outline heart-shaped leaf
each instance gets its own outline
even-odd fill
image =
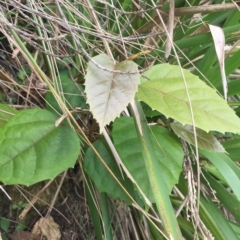
[[[144,193],[152,203],[154,200],[150,184],[148,178],[147,170],[145,164],[142,154],[142,151],[138,139],[137,133],[134,124],[133,118],[127,117],[122,117],[114,121],[112,135],[114,142],[114,144],[124,164],[136,181]],[[152,138],[153,145],[155,152],[156,156],[159,160],[158,164],[159,168],[159,174],[161,174],[164,179],[167,188],[169,193],[171,192],[173,187],[177,182],[182,169],[183,153],[181,145],[179,140],[173,133],[166,129],[160,126],[151,126],[151,132],[153,133]]]
[[[100,131],[102,133],[104,126],[108,124],[120,115],[120,114],[126,107],[134,97],[137,90],[140,79],[140,74],[138,73],[138,69],[137,65],[133,62],[128,60],[121,62],[115,65],[111,59],[105,54],[101,54],[91,59],[105,69],[102,69],[97,66],[91,61],[88,65],[86,77],[85,89],[87,97],[87,101],[90,105],[90,109],[94,117],[99,123]],[[119,73],[115,72],[119,70]],[[128,74],[125,72],[129,72]]]
[[[196,134],[198,146],[200,149],[204,149],[209,151],[218,152],[225,152],[225,150],[223,146],[221,144],[212,134],[213,133],[208,133],[198,128],[196,128]],[[183,126],[183,125],[177,122],[175,122],[170,124],[172,128],[176,135],[184,140],[189,143],[195,145],[194,134],[193,126],[191,125],[187,125]]]
[[[223,133],[227,132],[240,133],[240,120],[228,105],[215,91],[215,90],[208,86],[196,76],[183,68],[181,73],[179,66],[172,66],[168,64],[162,64],[154,66],[143,75],[151,80],[144,82],[139,86],[139,89],[136,95],[138,99],[148,104],[152,109],[157,110],[167,117],[170,117],[185,125],[186,124],[192,125],[191,109],[193,113],[196,127],[197,127],[206,131],[215,130]],[[190,97],[191,107],[188,97],[186,87],[188,91]],[[186,81],[185,84],[182,74],[183,73]]]
[[[0,130],[0,181],[6,184],[19,184],[30,185],[46,179],[52,179],[61,172],[69,167],[73,167],[80,152],[80,145],[78,137],[74,131],[67,124],[62,123],[56,128],[55,123],[58,118],[59,117],[48,111],[41,109],[31,109],[27,110],[23,110],[10,119],[6,125]]]

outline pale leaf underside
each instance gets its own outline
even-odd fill
[[[107,70],[102,69],[97,66],[93,62],[89,62],[87,70],[85,88],[86,93],[87,97],[87,101],[90,105],[90,109],[95,119],[99,122],[100,132],[102,132],[104,127],[120,115],[120,114],[132,100],[137,90],[140,78],[140,74],[136,73],[137,74],[129,73],[131,74],[123,73],[116,73],[116,71],[127,72],[137,72],[138,68],[136,64],[131,61],[127,61],[121,62],[115,65],[111,59],[105,54],[101,54],[93,58],[94,61],[106,69]]]

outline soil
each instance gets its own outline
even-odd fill
[[[78,240],[95,239],[95,236],[85,197],[84,196],[84,189],[83,184],[75,170],[71,169],[68,172],[61,187],[58,195],[50,214],[53,218],[55,222],[59,225],[61,233],[61,240]],[[0,190],[0,219],[5,218],[10,224],[6,233],[1,227],[1,221],[0,224],[0,229],[3,239],[9,239],[7,234],[16,232],[16,229],[19,224],[23,224],[25,228],[20,230],[31,231],[34,225],[41,217],[47,215],[51,205],[51,203],[54,198],[60,182],[62,175],[60,175],[51,183],[39,197],[39,199],[29,211],[25,215],[22,219],[20,219],[23,213],[24,207],[27,203],[31,202],[41,189],[46,185],[48,181],[42,182],[29,187],[19,186],[3,186],[6,191],[13,200],[9,200],[7,196]]]

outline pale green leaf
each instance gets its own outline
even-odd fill
[[[87,101],[90,105],[90,109],[94,117],[98,121],[100,128],[100,132],[102,132],[105,125],[109,124],[113,120],[120,115],[120,114],[133,99],[137,90],[140,79],[140,74],[136,73],[136,74],[131,73],[127,74],[126,72],[138,72],[138,67],[134,62],[126,60],[115,65],[112,60],[106,54],[101,54],[91,59],[105,69],[102,69],[97,66],[91,61],[88,65],[86,77],[85,88],[86,93],[87,97]],[[126,73],[117,73],[113,71],[120,71]]]
[[[46,110],[40,109],[31,109],[21,111],[8,121],[8,122],[0,131],[0,181],[6,184],[19,184],[30,185],[43,180],[52,179],[57,175],[68,168],[73,167],[80,152],[80,144],[79,139],[75,132],[69,127],[67,123],[62,123],[56,128],[55,123],[58,118],[59,117]]]
[[[113,127],[112,135],[114,142],[114,144],[123,162],[126,167],[150,201],[154,201],[153,198],[150,184],[148,178],[147,172],[142,153],[135,128],[133,119],[129,117],[121,117],[114,122]],[[182,163],[184,155],[179,141],[176,136],[166,129],[162,127],[158,126],[151,127],[153,145],[155,150],[156,156],[159,160],[158,164],[159,168],[159,174],[161,174],[166,184],[169,193],[171,192],[173,187],[178,181],[179,175],[182,169]]]
[[[203,149],[210,151],[217,152],[225,152],[225,150],[224,148],[218,140],[211,134],[213,133],[208,133],[198,128],[196,128],[196,133],[198,148]],[[181,138],[187,142],[193,145],[195,145],[194,134],[193,126],[191,125],[186,125],[184,126],[178,122],[170,123],[171,127],[177,136]]]
[[[84,169],[88,175],[93,181],[97,187],[100,192],[104,192],[109,194],[112,198],[122,199],[129,204],[133,203],[124,191],[119,185],[103,164],[101,162],[92,149],[93,148],[88,148],[84,158]],[[106,148],[102,142],[98,141],[93,144],[95,148],[116,177],[122,184],[132,195],[133,189],[129,179],[125,178],[123,181],[121,174],[115,161],[113,157]]]
[[[167,117],[171,117],[184,125],[187,124],[193,125],[190,109],[190,105],[185,86],[179,66],[172,66],[168,64],[163,64],[159,65],[155,65],[143,75],[151,81],[144,82],[139,86],[139,90],[136,95],[139,100],[148,104],[152,109],[157,110]],[[196,127],[200,128],[207,132],[214,130],[224,133],[225,132],[233,132],[235,133],[240,132],[240,121],[231,108],[227,104],[212,88],[208,86],[196,76],[191,73],[187,70],[182,69],[184,75],[186,80],[186,83],[190,98]]]

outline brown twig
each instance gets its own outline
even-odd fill
[[[204,14],[214,12],[228,11],[231,10],[238,10],[240,7],[240,3],[239,1],[237,2],[222,4],[218,4],[202,6],[184,7],[180,8],[176,8],[174,12],[175,17],[186,16],[184,15]],[[151,19],[151,20],[137,30],[137,34],[141,34],[150,30],[156,25],[160,23],[161,23],[159,18],[157,14]],[[169,10],[168,10],[161,12],[162,19],[166,21],[168,18],[168,14]]]

